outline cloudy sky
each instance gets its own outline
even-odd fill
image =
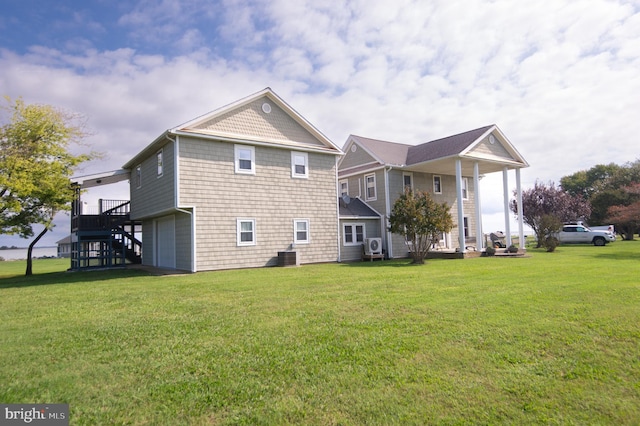
[[[184,0],[180,1],[146,0],[131,1],[92,0],[4,0],[0,17],[0,94],[22,98],[29,103],[46,103],[82,114],[92,135],[86,142],[106,156],[77,174],[117,169],[163,131],[269,86],[340,147],[350,134],[412,144],[416,144],[496,123],[532,166],[522,172],[523,187],[532,186],[536,179],[558,182],[562,176],[603,163],[623,164],[640,158],[637,139],[640,134],[640,0],[535,0],[524,2],[509,0],[322,0]],[[485,230],[504,229],[501,174],[488,176],[481,182]],[[127,186],[121,184],[100,195],[88,194],[89,202],[99,197],[128,199]],[[68,233],[68,218],[59,218],[57,228],[40,245],[50,244]],[[28,241],[0,236],[0,245],[27,245]]]

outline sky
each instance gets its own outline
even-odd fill
[[[559,183],[561,177],[602,164],[622,164],[639,159],[640,109],[640,0],[566,0],[517,2],[512,0],[358,0],[348,1],[268,0],[134,0],[114,2],[110,0],[3,0],[0,10],[0,94],[29,103],[48,104],[82,115],[90,135],[85,142],[104,157],[84,165],[77,175],[118,169],[167,129],[269,87],[338,146],[343,146],[350,134],[415,145],[495,123],[531,166],[521,173],[523,189],[533,186],[536,180]],[[488,175],[480,182],[484,231],[504,230],[502,173]],[[97,204],[97,198],[128,199],[127,182],[85,194],[84,201]],[[37,246],[51,245],[69,233],[69,216],[58,215],[55,228]],[[28,240],[2,235],[0,245],[28,246]],[[515,188],[515,175],[509,175],[510,190]],[[517,229],[511,215],[511,230]]]

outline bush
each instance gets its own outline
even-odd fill
[[[510,253],[517,253],[519,248],[514,245],[510,245],[507,250]]]
[[[496,249],[494,247],[488,246],[487,248],[486,246],[485,252],[487,256],[494,256],[496,252]]]
[[[543,247],[545,248],[547,252],[553,252],[559,244],[560,243],[558,239],[559,238],[557,238],[553,236],[548,236],[550,237],[545,238],[543,243]]]

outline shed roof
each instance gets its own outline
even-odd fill
[[[380,218],[380,214],[359,198],[351,198],[347,196],[339,198],[339,214],[341,218]]]

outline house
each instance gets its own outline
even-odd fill
[[[482,251],[484,242],[481,221],[481,205],[479,191],[481,176],[491,173],[503,172],[505,223],[506,234],[510,245],[508,171],[515,170],[518,196],[521,198],[520,169],[529,165],[496,125],[491,125],[418,145],[411,145],[378,140],[352,135],[347,140],[343,149],[345,153],[338,165],[339,195],[348,203],[357,203],[357,215],[340,209],[340,224],[342,260],[354,260],[359,258],[359,252],[349,248],[357,244],[364,244],[367,238],[380,237],[387,258],[400,258],[409,256],[407,244],[403,236],[392,234],[389,230],[389,218],[394,203],[406,187],[430,192],[436,202],[447,202],[457,227],[441,237],[437,248],[456,251],[462,255],[469,250]],[[523,223],[520,217],[519,230],[520,247],[524,247]],[[364,204],[369,210],[365,210],[360,204]]]
[[[56,242],[57,248],[57,257],[62,258],[69,258],[71,255],[71,248],[72,244],[71,235],[70,235],[61,239]]]
[[[141,223],[142,264],[191,271],[197,271],[277,265],[280,254],[295,251],[298,263],[334,262],[339,260],[337,178],[337,163],[342,153],[340,149],[270,89],[266,89],[164,132],[122,167],[130,174],[130,219]]]

